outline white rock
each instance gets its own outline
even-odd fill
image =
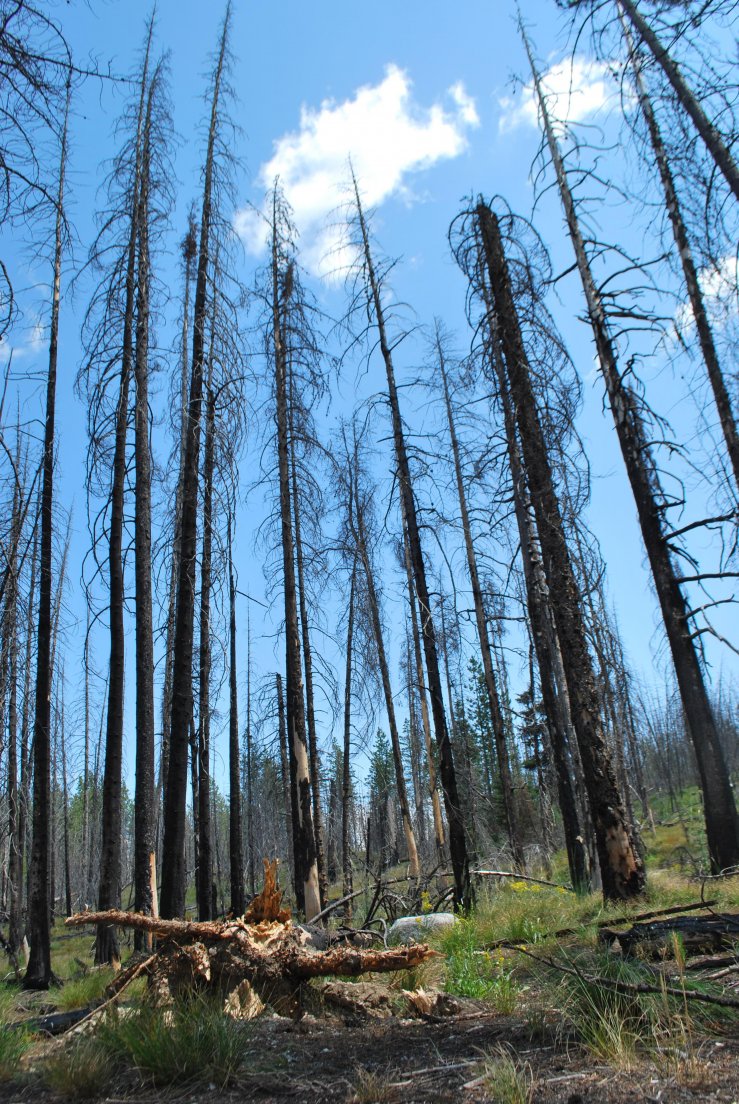
[[[430,933],[440,931],[453,926],[456,922],[456,916],[452,913],[430,913],[428,914],[398,918],[388,930],[388,942],[407,944],[426,941]]]

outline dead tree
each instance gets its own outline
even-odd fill
[[[666,533],[663,520],[665,499],[644,426],[643,416],[633,390],[627,385],[618,366],[616,348],[611,334],[607,311],[592,272],[568,178],[528,39],[521,29],[528,55],[541,119],[583,287],[599,362],[636,508],[699,769],[703,794],[709,855],[712,869],[716,871],[739,864],[739,819],[730,780],[696,648],[696,634],[690,623],[696,612],[690,610],[680,585],[684,580],[675,569],[671,555],[678,535]]]
[[[233,561],[232,513],[229,505],[227,525],[228,566],[229,576],[229,849],[230,871],[230,910],[234,916],[243,915],[245,907],[241,796],[238,712],[238,697],[236,659],[236,584]],[[250,720],[247,716],[247,729]]]
[[[522,457],[525,467],[566,676],[572,714],[595,831],[605,899],[615,899],[640,895],[644,886],[644,867],[634,845],[608,754],[601,721],[595,680],[580,607],[581,601],[564,532],[560,506],[531,381],[531,372],[522,333],[499,219],[487,204],[479,200],[470,214],[470,233],[475,237],[471,255],[466,255],[467,269],[473,279],[487,284],[494,312],[488,323],[498,336],[506,378],[515,412]],[[518,290],[520,294],[530,295],[533,281],[524,252]],[[515,220],[509,216],[505,223],[514,243],[517,229]],[[465,261],[464,248],[457,253]],[[532,310],[526,304],[528,320]]]
[[[296,801],[293,808],[292,826],[296,889],[299,907],[309,919],[321,911],[306,726],[295,564],[295,537],[290,474],[289,405],[290,360],[293,349],[291,339],[295,334],[291,318],[297,276],[295,259],[289,236],[289,222],[284,201],[275,186],[272,205],[270,286],[271,303],[270,353],[275,375],[274,387],[284,599],[285,611],[287,732],[291,771],[294,777]]]
[[[163,865],[160,909],[165,918],[184,914],[187,879],[185,859],[186,802],[189,732],[193,716],[192,674],[195,603],[195,581],[200,435],[209,315],[208,286],[215,251],[214,236],[219,227],[218,193],[216,186],[221,175],[218,160],[223,153],[225,120],[223,101],[227,98],[228,42],[232,11],[228,5],[221,31],[216,59],[211,75],[210,112],[204,170],[194,304],[191,366],[182,485],[182,511],[179,537],[177,594],[172,669],[172,703],[169,759],[164,802],[164,833],[163,852],[167,857]]]
[[[522,870],[525,865],[517,819],[512,774],[490,645],[486,617],[464,481],[460,448],[452,405],[445,352],[438,325],[434,341],[434,357],[441,377],[446,415],[451,445],[467,563],[474,608],[478,639],[494,737],[508,839],[515,865]]]
[[[465,836],[464,815],[460,805],[452,750],[445,713],[437,647],[424,559],[403,424],[399,405],[391,340],[388,335],[386,318],[381,296],[382,276],[376,269],[371,249],[369,230],[360,198],[358,183],[353,176],[355,243],[358,253],[357,275],[362,304],[376,333],[387,377],[387,400],[390,409],[398,486],[407,527],[415,587],[421,614],[421,630],[439,763],[439,769],[448,823],[450,855],[454,878],[454,904],[456,909],[468,909],[473,896]]]
[[[28,930],[30,953],[23,986],[32,989],[48,989],[51,979],[49,875],[50,871],[49,838],[49,811],[51,807],[51,675],[52,593],[53,483],[57,370],[61,280],[64,239],[64,203],[67,154],[67,129],[71,90],[68,84],[61,143],[56,208],[48,374],[47,378],[41,499],[38,627],[37,631],[35,709],[33,744],[33,825],[29,872]]]

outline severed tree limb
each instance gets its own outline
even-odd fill
[[[493,870],[482,870],[479,869],[470,871],[472,875],[480,877],[487,877],[508,878],[565,890],[570,892],[574,892],[571,886],[523,875],[517,872],[512,872]]]

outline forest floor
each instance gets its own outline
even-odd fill
[[[712,901],[712,909],[693,909],[691,916],[739,914],[739,876],[703,885],[687,875],[651,869],[647,897],[631,907],[604,906],[600,896],[578,897],[563,890],[512,880],[485,889],[471,918],[434,937],[438,956],[403,974],[373,975],[345,987],[354,1003],[341,1013],[325,999],[322,980],[309,983],[301,1020],[267,1013],[249,1022],[230,1020],[219,1005],[198,1002],[170,1010],[152,1009],[144,1000],[144,982],[135,981],[120,1009],[98,1020],[89,1033],[72,1032],[53,1039],[0,1026],[0,1104],[88,1099],[116,1104],[184,1104],[246,1101],[363,1104],[464,1101],[474,1104],[612,1104],[714,1102],[739,1104],[739,1007],[739,944],[731,943],[705,957],[704,970],[680,936],[670,935],[660,953],[651,948],[631,956],[598,938],[603,926],[628,929],[636,913]],[[8,1025],[58,1009],[84,1007],[102,993],[112,974],[90,968],[93,933],[56,932],[53,965],[63,984],[47,993],[28,994],[11,983],[0,989],[0,1023]],[[414,1006],[406,994],[443,994],[435,1004]],[[725,1005],[696,1001],[695,994],[719,998]]]

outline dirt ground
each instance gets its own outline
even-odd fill
[[[263,1019],[254,1024],[253,1059],[234,1084],[223,1090],[212,1086],[179,1086],[170,1090],[142,1088],[140,1081],[123,1082],[104,1098],[110,1104],[209,1104],[251,1101],[299,1104],[367,1104],[389,1102],[424,1104],[443,1101],[494,1102],[495,1098],[481,1081],[481,1054],[504,1047],[527,1072],[532,1087],[531,1104],[696,1104],[703,1102],[739,1103],[739,1038],[695,1040],[693,1057],[670,1071],[645,1063],[632,1070],[618,1070],[599,1064],[575,1044],[557,1038],[556,1030],[545,1028],[537,1040],[519,1019],[492,1014],[469,1000],[458,1014],[436,1022],[392,1018],[347,1024],[333,1023],[308,1016],[298,1023],[279,1018]],[[31,1075],[25,1083],[0,1086],[0,1104],[35,1102],[46,1104],[59,1100]]]

